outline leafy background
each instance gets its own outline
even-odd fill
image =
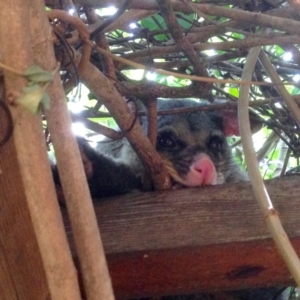
[[[300,61],[299,44],[300,40],[295,33],[299,23],[299,8],[296,1],[180,1],[172,1],[172,8],[163,13],[156,1],[95,1],[79,0],[72,3],[61,1],[45,1],[48,9],[63,9],[80,18],[86,25],[95,43],[101,48],[107,49],[113,54],[145,67],[141,68],[117,61],[93,49],[90,62],[112,81],[119,92],[129,101],[146,103],[158,97],[183,98],[191,98],[214,103],[215,99],[237,103],[239,95],[239,83],[220,82],[206,83],[183,78],[181,74],[239,81],[250,47],[261,46],[289,93],[297,104],[299,100],[299,67]],[[251,108],[264,124],[262,130],[252,136],[262,174],[265,179],[284,175],[288,171],[296,172],[299,159],[299,126],[290,111],[275,85],[251,85],[250,100]],[[70,109],[82,118],[117,128],[116,122],[102,104],[102,99],[96,99],[83,84],[73,84],[68,95]],[[81,52],[82,44],[76,32],[76,28],[58,21],[52,24],[56,31],[56,53],[62,64],[65,86],[77,72],[69,68],[65,58],[71,50]],[[74,122],[75,131],[86,136],[92,141],[99,142],[102,132],[89,129],[84,122]],[[252,81],[271,83],[271,78],[260,61],[257,61]],[[238,137],[230,139],[238,161],[245,167],[241,144]],[[159,68],[175,74],[165,75],[158,72]],[[259,19],[258,15],[265,16],[265,20]],[[197,58],[192,58],[193,51]]]

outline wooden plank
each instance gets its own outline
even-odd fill
[[[116,295],[120,299],[133,297],[184,294],[222,289],[238,289],[242,288],[292,284],[294,283],[276,249],[264,223],[264,219],[255,200],[249,183],[237,184],[162,192],[138,193],[104,199],[95,203],[95,207]],[[298,177],[287,177],[282,179],[268,182],[267,187],[276,208],[279,212],[284,227],[292,240],[297,252],[300,253],[300,189]],[[72,248],[73,240],[67,216],[64,215],[66,229]]]
[[[277,253],[271,240],[262,241],[211,245],[193,248],[165,249],[167,250],[139,252],[127,254],[122,254],[108,255],[108,259],[109,269],[111,273],[115,293],[118,299],[129,299],[135,297],[157,296],[188,294],[193,294],[226,290],[284,285],[289,285],[294,284],[290,279],[289,273]],[[298,239],[296,246],[300,249],[300,242]]]

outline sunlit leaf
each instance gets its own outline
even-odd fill
[[[229,88],[229,91],[228,91],[230,95],[235,96],[237,99],[239,96],[239,89],[234,87]]]

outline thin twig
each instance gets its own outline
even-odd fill
[[[300,112],[299,108],[292,97],[288,92],[284,86],[280,84],[281,80],[279,76],[273,67],[269,59],[265,53],[261,51],[259,58],[264,68],[269,76],[275,84],[275,86],[278,92],[288,107],[291,113],[299,124],[300,124]]]
[[[242,81],[232,80],[220,79],[205,77],[196,76],[172,72],[164,70],[150,68],[143,65],[115,55],[110,52],[100,48],[91,42],[88,43],[96,50],[104,55],[111,57],[115,60],[136,68],[138,69],[142,69],[147,70],[151,72],[154,72],[165,75],[172,76],[179,78],[182,78],[189,79],[202,82],[221,83],[227,83],[243,85],[251,84],[260,86],[261,85],[266,86],[273,85],[273,83],[264,82],[248,81],[240,80]],[[280,85],[293,85],[296,83],[290,82],[281,83],[283,82],[277,84]]]
[[[147,112],[148,126],[147,133],[148,137],[154,148],[156,148],[157,130],[157,102],[155,98],[155,101],[148,102],[146,106],[147,108]]]
[[[182,31],[179,25],[171,4],[171,0],[160,1],[158,0],[157,3],[160,9],[161,13],[165,20],[167,26],[177,46],[182,50],[186,57],[191,63],[194,69],[195,74],[204,77],[208,76],[207,70],[205,69],[200,61],[199,57],[192,45],[185,36]],[[202,89],[208,88],[208,86],[203,86]]]
[[[72,119],[72,121],[78,121],[82,123],[83,123],[86,128],[95,132],[101,134],[114,140],[119,139],[121,139],[123,136],[122,132],[114,130],[113,129],[94,122],[77,114],[71,113]]]
[[[113,300],[114,296],[108,270],[103,247],[88,186],[77,143],[71,128],[71,120],[64,94],[61,85],[59,76],[56,76],[53,83],[48,92],[51,98],[51,103],[50,110],[45,110],[49,130],[56,154],[57,164],[69,214],[71,221],[74,234],[75,242],[83,278],[85,292],[89,300],[97,299],[106,300]],[[89,37],[84,24],[80,19],[69,15],[63,11],[52,10],[50,13],[51,18],[59,18],[74,25],[79,31],[84,42]],[[45,43],[40,43],[38,51],[44,55],[36,58],[47,69],[55,60],[53,53],[49,49],[52,44],[48,43],[46,44],[49,48],[44,47]],[[80,58],[81,66],[79,72],[86,72],[86,65],[88,62],[90,47],[84,46],[89,48],[85,51],[84,58]],[[43,60],[47,53],[51,62]]]
[[[81,80],[97,98],[101,98],[104,104],[113,116],[118,125],[137,153],[149,171],[151,178],[156,189],[160,190],[169,189],[171,185],[167,170],[160,156],[156,152],[154,148],[144,134],[143,131],[138,122],[133,123],[135,118],[130,111],[122,96],[117,91],[112,84],[95,66],[90,63],[88,69],[83,73],[79,75]],[[76,61],[80,58],[80,54],[76,53]],[[127,129],[131,128],[131,130]]]
[[[248,112],[248,101],[250,85],[242,85],[240,91],[239,104],[238,108],[239,116],[239,124],[243,147],[244,148],[245,158],[254,193],[273,238],[287,266],[298,285],[300,284],[300,262],[280,222],[277,211],[274,208],[266,189],[259,171],[255,153],[252,142],[249,119]],[[244,80],[249,80],[252,76],[253,70],[260,52],[261,52],[261,47],[257,47],[251,49],[248,55],[246,63],[243,71],[242,78]]]

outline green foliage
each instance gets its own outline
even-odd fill
[[[191,81],[187,79],[183,79],[177,78],[173,76],[162,76],[160,80],[156,82],[158,82],[165,85],[172,87],[181,87],[189,85],[191,82]]]
[[[191,27],[191,23],[193,22],[195,18],[195,14],[189,14],[177,13],[178,18],[177,19],[179,24],[182,28],[187,29]],[[186,21],[187,19],[189,21]],[[184,20],[185,18],[186,20]]]
[[[247,59],[248,48],[255,39],[260,37],[262,24],[242,23],[229,22],[229,18],[225,16],[216,16],[206,13],[205,20],[200,16],[194,13],[186,14],[176,9],[175,13],[183,34],[190,38],[192,44],[197,46],[203,43],[211,43],[209,47],[197,52],[210,78],[240,80],[243,69]],[[127,25],[121,26],[106,33],[112,52],[116,54],[151,67],[155,68],[157,63],[162,63],[156,68],[164,68],[175,73],[194,74],[194,67],[184,55],[182,49],[174,47],[174,40],[162,16],[158,13],[146,18],[133,21],[138,23],[138,28],[131,31]],[[135,69],[116,63],[116,73],[121,74],[120,78],[137,85],[149,81],[176,88],[191,86],[191,81],[173,76],[166,76],[155,73],[155,76],[149,76],[150,71],[142,69]],[[284,83],[296,81],[297,59],[288,62],[285,56],[287,49],[283,42],[282,46],[272,45],[262,46],[265,52]],[[283,145],[273,143],[259,163],[262,174],[267,178],[271,178],[277,175],[282,164],[284,155]],[[257,12],[267,13],[272,10],[281,8],[282,2],[269,4],[252,1],[240,2],[231,3],[214,3],[215,6],[244,10],[248,13]],[[273,121],[269,123],[281,122],[273,110],[279,109],[287,119],[280,124],[285,126],[288,119],[292,119],[290,115],[285,116],[287,109],[279,100],[275,105],[266,104],[254,109],[263,119]],[[278,93],[275,86],[258,86],[252,85],[250,91],[250,101],[278,98]],[[221,98],[231,96],[236,99],[240,96],[239,85],[228,83],[214,83],[213,95]],[[273,131],[265,126],[257,136],[253,138],[256,153],[262,148],[267,138]],[[252,80],[271,82],[268,74],[261,64],[257,62]],[[86,96],[82,95],[80,100],[76,99],[84,109],[94,109],[96,102],[93,95]],[[111,118],[93,118],[92,120],[108,126],[116,127],[116,122]],[[289,33],[269,27],[269,34],[275,41],[279,34],[288,37]],[[238,145],[234,150],[239,163],[245,165],[242,146]],[[290,95],[298,95],[300,88],[296,84],[285,85]],[[100,8],[97,12],[104,19],[111,15],[106,8]],[[229,48],[220,44],[236,40],[236,46]],[[296,158],[291,158],[289,164],[291,166],[297,163]],[[238,44],[247,38],[251,44]],[[209,20],[219,24],[214,26]],[[294,45],[296,53],[299,45]],[[199,1],[192,1],[192,4],[199,3]],[[208,58],[215,55],[215,59]],[[192,98],[199,95],[191,95]]]
[[[237,98],[239,97],[239,88],[237,87],[229,87],[227,90],[228,93],[233,96]]]
[[[297,87],[293,86],[291,89],[290,93],[292,94],[290,95],[299,95],[300,93],[300,89]]]
[[[154,17],[155,17],[155,21],[153,17],[150,17],[144,19],[139,22],[142,27],[149,30],[150,31],[159,30],[163,28],[164,30],[166,27],[165,22],[163,18],[158,14],[157,13]],[[167,41],[168,39],[168,37],[164,34],[157,34],[156,36],[155,34],[155,39],[159,41]]]
[[[52,82],[53,78],[53,75],[50,73],[41,69],[40,67],[36,65],[33,65],[29,67],[23,72],[23,76],[27,78],[30,82],[29,84],[34,83],[43,83]]]
[[[166,24],[163,18],[158,14],[155,15],[144,19],[139,22],[142,27],[149,30],[150,31],[154,31],[164,29],[166,29]],[[189,14],[177,13],[178,19],[177,19],[179,24],[183,29],[187,29],[191,27],[191,23],[194,21],[195,15],[193,14]],[[158,34],[154,36],[157,41],[166,41],[170,38],[165,34]]]
[[[27,86],[23,88],[23,94],[16,99],[16,102],[23,106],[28,110],[34,114],[38,113],[41,103],[45,108],[49,108],[50,104],[50,100],[49,96],[45,93],[45,89],[48,83],[53,81],[53,75],[50,73],[41,69],[38,65],[32,65],[24,71],[23,76],[27,78],[28,82]]]

